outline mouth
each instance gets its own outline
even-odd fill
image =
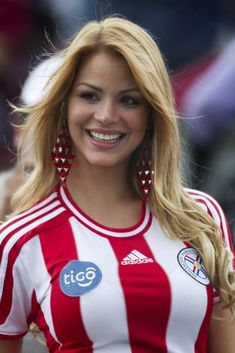
[[[122,133],[115,132],[109,133],[102,132],[91,130],[86,130],[87,134],[95,141],[110,144],[115,143],[121,140],[126,134]]]

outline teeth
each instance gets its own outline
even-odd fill
[[[118,140],[121,136],[123,134],[105,134],[97,132],[91,131],[89,131],[91,136],[97,140],[108,142],[112,142]]]

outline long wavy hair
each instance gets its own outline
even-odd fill
[[[27,181],[14,196],[13,203],[15,212],[19,213],[46,196],[55,188],[58,183],[52,161],[50,156],[61,126],[63,115],[62,105],[66,102],[77,72],[81,64],[89,55],[104,50],[111,52],[115,55],[121,55],[127,62],[141,92],[152,108],[152,164],[156,178],[153,178],[151,194],[148,201],[152,211],[167,234],[170,238],[190,243],[192,247],[197,249],[204,261],[212,284],[218,292],[225,306],[235,313],[235,293],[234,274],[230,268],[232,254],[225,249],[220,230],[212,218],[203,211],[183,187],[180,174],[180,142],[173,96],[168,73],[160,51],[154,40],[147,31],[135,24],[125,19],[116,17],[109,17],[99,22],[93,21],[88,23],[81,29],[66,48],[60,53],[61,63],[50,79],[50,87],[41,102],[33,106],[16,108],[14,109],[21,113],[26,113],[27,117],[24,127],[25,134],[29,130],[33,136],[32,146],[35,156],[35,169]],[[133,186],[139,192],[133,167],[131,171],[131,178]]]

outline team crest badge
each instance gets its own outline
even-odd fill
[[[72,260],[63,268],[60,274],[60,287],[63,293],[68,296],[75,297],[83,295],[95,289],[100,283],[102,279],[102,273],[98,266],[92,262],[88,262],[76,260]]]
[[[183,270],[187,273],[193,278],[200,283],[204,285],[208,285],[210,282],[203,262],[197,251],[193,248],[183,248],[178,254],[178,261]]]

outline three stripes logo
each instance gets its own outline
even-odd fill
[[[134,250],[125,257],[123,259],[121,263],[121,265],[125,265],[142,264],[151,263],[155,261],[153,259],[148,257],[144,255],[138,251],[136,250]]]

